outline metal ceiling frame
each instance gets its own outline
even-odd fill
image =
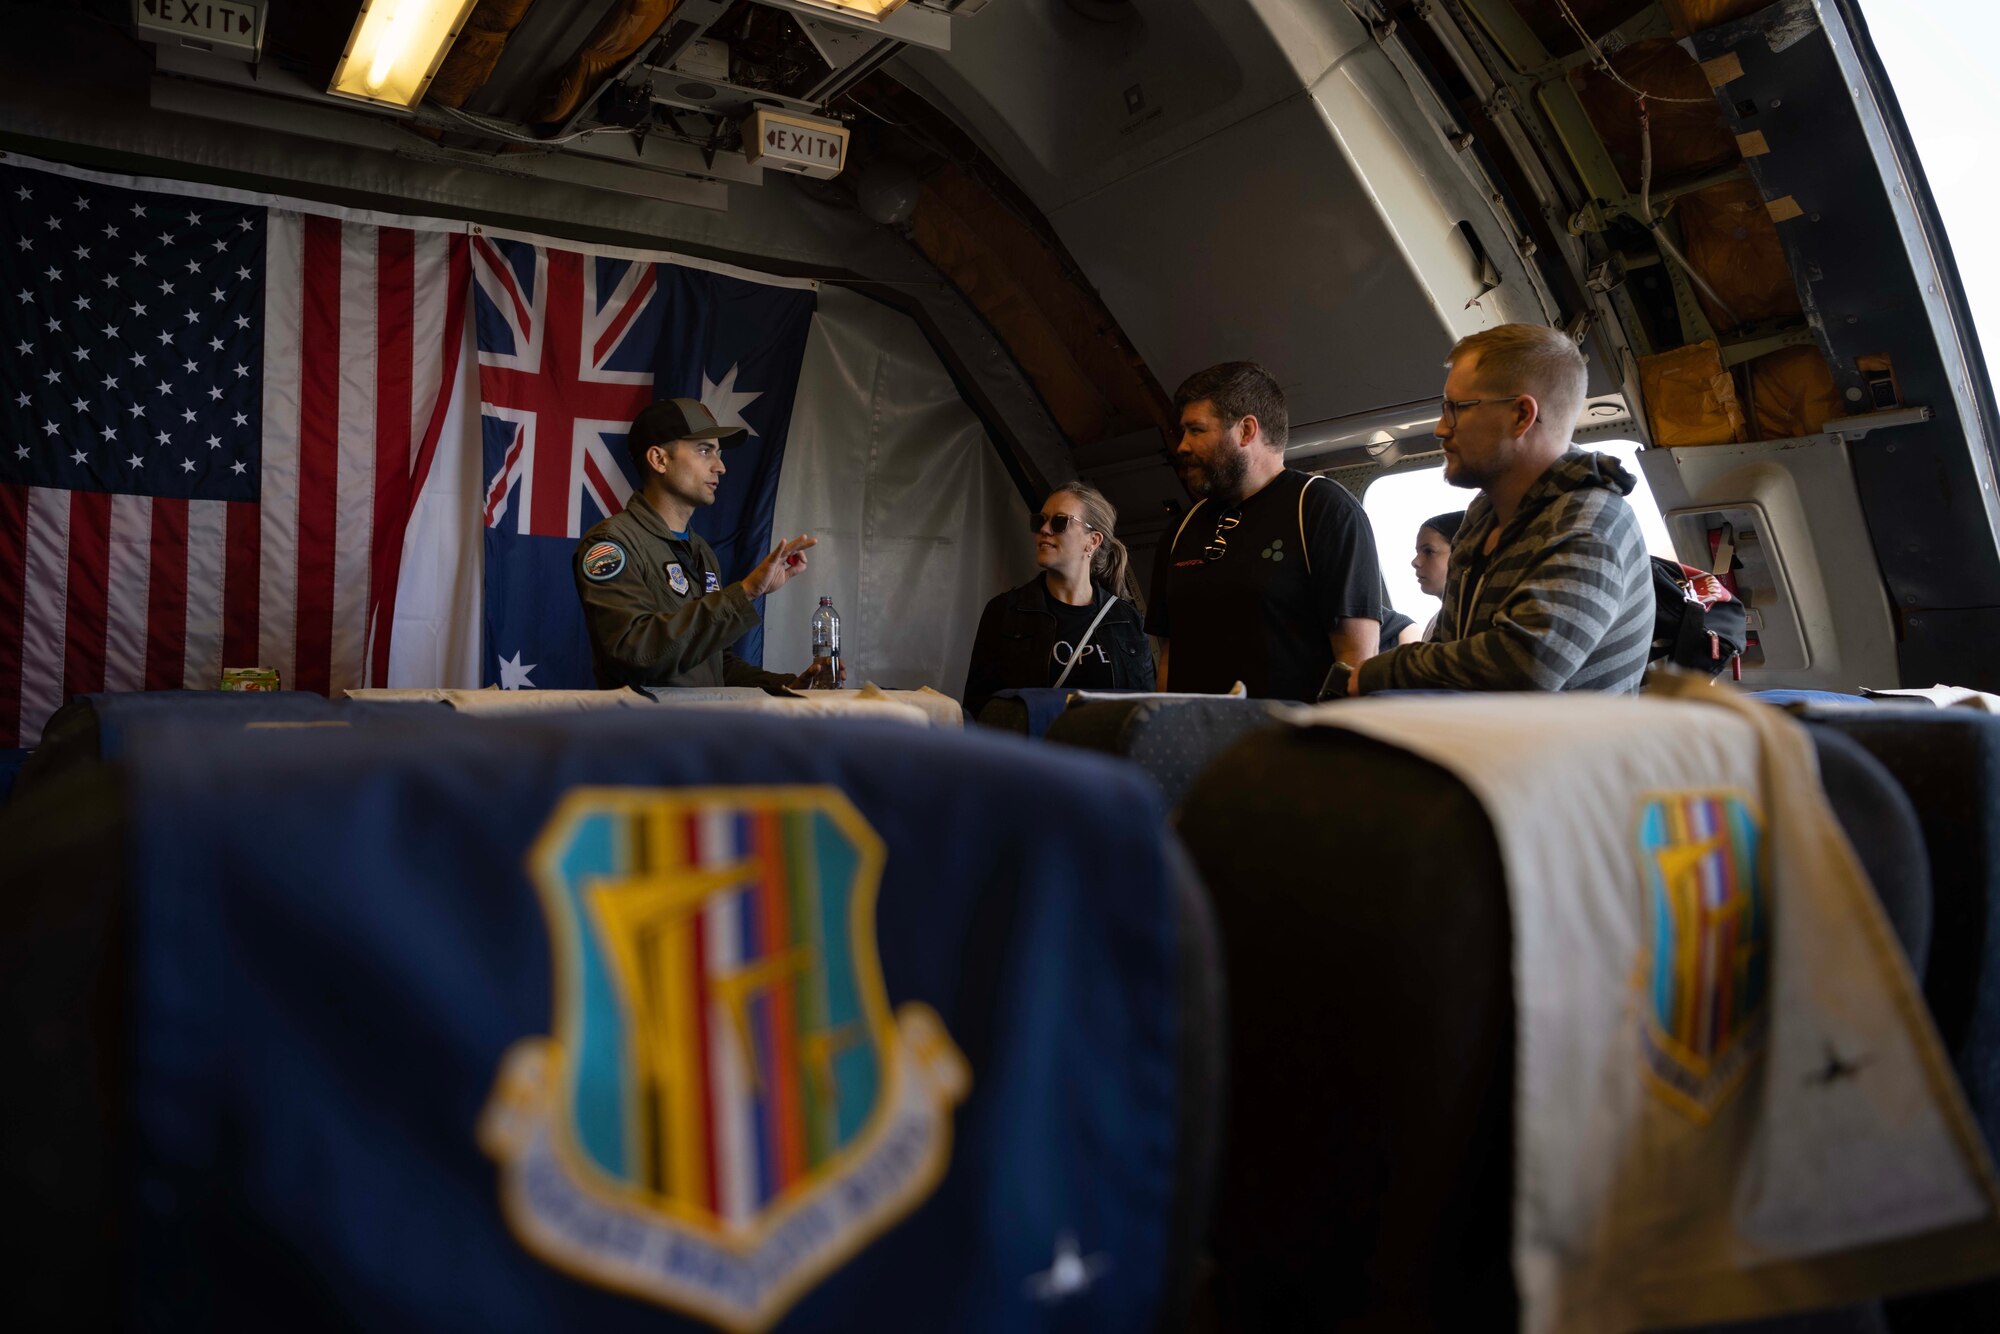
[[[733,0],[680,0],[653,36],[646,39],[628,60],[587,94],[551,137],[572,133],[587,122],[604,92],[642,70],[740,95],[739,102],[772,104],[783,109],[822,114],[828,104],[887,62],[906,44],[948,52],[951,44],[952,14],[906,4],[878,21],[845,16],[838,11],[801,0],[750,0],[758,5],[792,14],[822,57],[825,50],[808,29],[818,24],[874,40],[862,55],[835,67],[829,58],[829,74],[798,98],[686,74],[671,67],[733,7]],[[652,100],[675,109],[713,116],[720,110],[694,99],[674,97],[655,91]]]
[[[1575,174],[1576,196],[1566,229],[1575,237],[1604,233],[1614,217],[1625,216],[1649,230],[1657,220],[1673,228],[1669,210],[1676,199],[1749,174],[1746,161],[1650,190],[1655,216],[1647,217],[1637,194],[1628,189],[1568,76],[1595,61],[1587,46],[1566,57],[1554,57],[1509,0],[1443,0],[1449,7],[1463,11],[1482,31],[1492,74],[1509,95],[1511,113],[1544,121],[1545,133],[1530,123],[1529,134],[1545,149],[1558,142]],[[1684,269],[1661,254],[1659,259],[1671,284],[1684,344],[1711,340],[1719,346],[1724,366],[1733,368],[1784,347],[1813,345],[1815,336],[1806,319],[1786,322],[1778,328],[1739,332],[1731,337],[1714,328]],[[1606,255],[1611,271],[1593,270],[1591,288],[1608,300],[1640,356],[1655,351],[1621,282],[1630,257]],[[1594,41],[1607,58],[1639,41],[1672,37],[1669,20],[1657,0]]]
[[[880,22],[852,18],[797,0],[751,0],[758,5],[791,13],[824,59],[833,33],[863,37],[870,44],[829,71],[800,98],[723,84],[667,68],[733,8],[733,0],[681,0],[661,26],[616,72],[600,80],[553,134],[534,135],[525,123],[420,104],[407,110],[336,99],[305,79],[266,63],[255,66],[158,45],[155,103],[216,120],[263,112],[245,96],[277,97],[282,108],[271,112],[300,134],[337,140],[359,134],[380,148],[445,164],[563,179],[715,209],[728,207],[719,183],[762,184],[765,170],[732,153],[719,153],[715,139],[737,118],[720,107],[656,92],[652,101],[675,111],[705,115],[718,129],[708,142],[684,133],[624,135],[595,116],[601,96],[642,69],[683,83],[699,82],[734,93],[732,107],[767,104],[794,111],[823,114],[826,106],[892,58],[908,42],[948,50],[952,15],[907,5]],[[543,151],[490,153],[432,144],[391,127],[396,122]],[[363,128],[355,113],[372,116],[381,133]],[[600,127],[606,133],[592,138],[565,138]],[[660,177],[681,177],[686,184],[668,186]],[[621,179],[620,171],[632,169],[644,175]]]

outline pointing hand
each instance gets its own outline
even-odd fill
[[[742,580],[745,590],[753,598],[764,596],[779,589],[792,577],[806,569],[808,559],[801,553],[816,544],[817,538],[802,535],[783,541]]]

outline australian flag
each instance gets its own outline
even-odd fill
[[[728,470],[715,505],[696,512],[694,526],[716,549],[725,583],[740,579],[769,551],[777,487],[815,296],[809,284],[684,264],[566,250],[481,235],[472,244],[482,423],[484,554],[483,683],[508,688],[586,688],[593,684],[588,641],[570,570],[575,544],[585,531],[629,502],[637,479],[623,445],[628,424],[654,398],[698,397],[723,425],[745,428],[748,441],[724,454]],[[739,657],[762,662],[761,626],[734,647]]]

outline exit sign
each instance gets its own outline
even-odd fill
[[[264,29],[265,0],[132,0],[133,22],[150,41],[254,61],[258,58]]]
[[[745,126],[744,145],[747,158],[753,164],[824,179],[838,176],[845,165],[849,132],[842,124],[760,107]]]

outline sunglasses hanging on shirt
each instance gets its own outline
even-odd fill
[[[1227,553],[1227,534],[1241,523],[1240,513],[1231,512],[1223,515],[1218,521],[1214,535],[1205,548],[1206,559],[1211,563],[1222,558]]]

